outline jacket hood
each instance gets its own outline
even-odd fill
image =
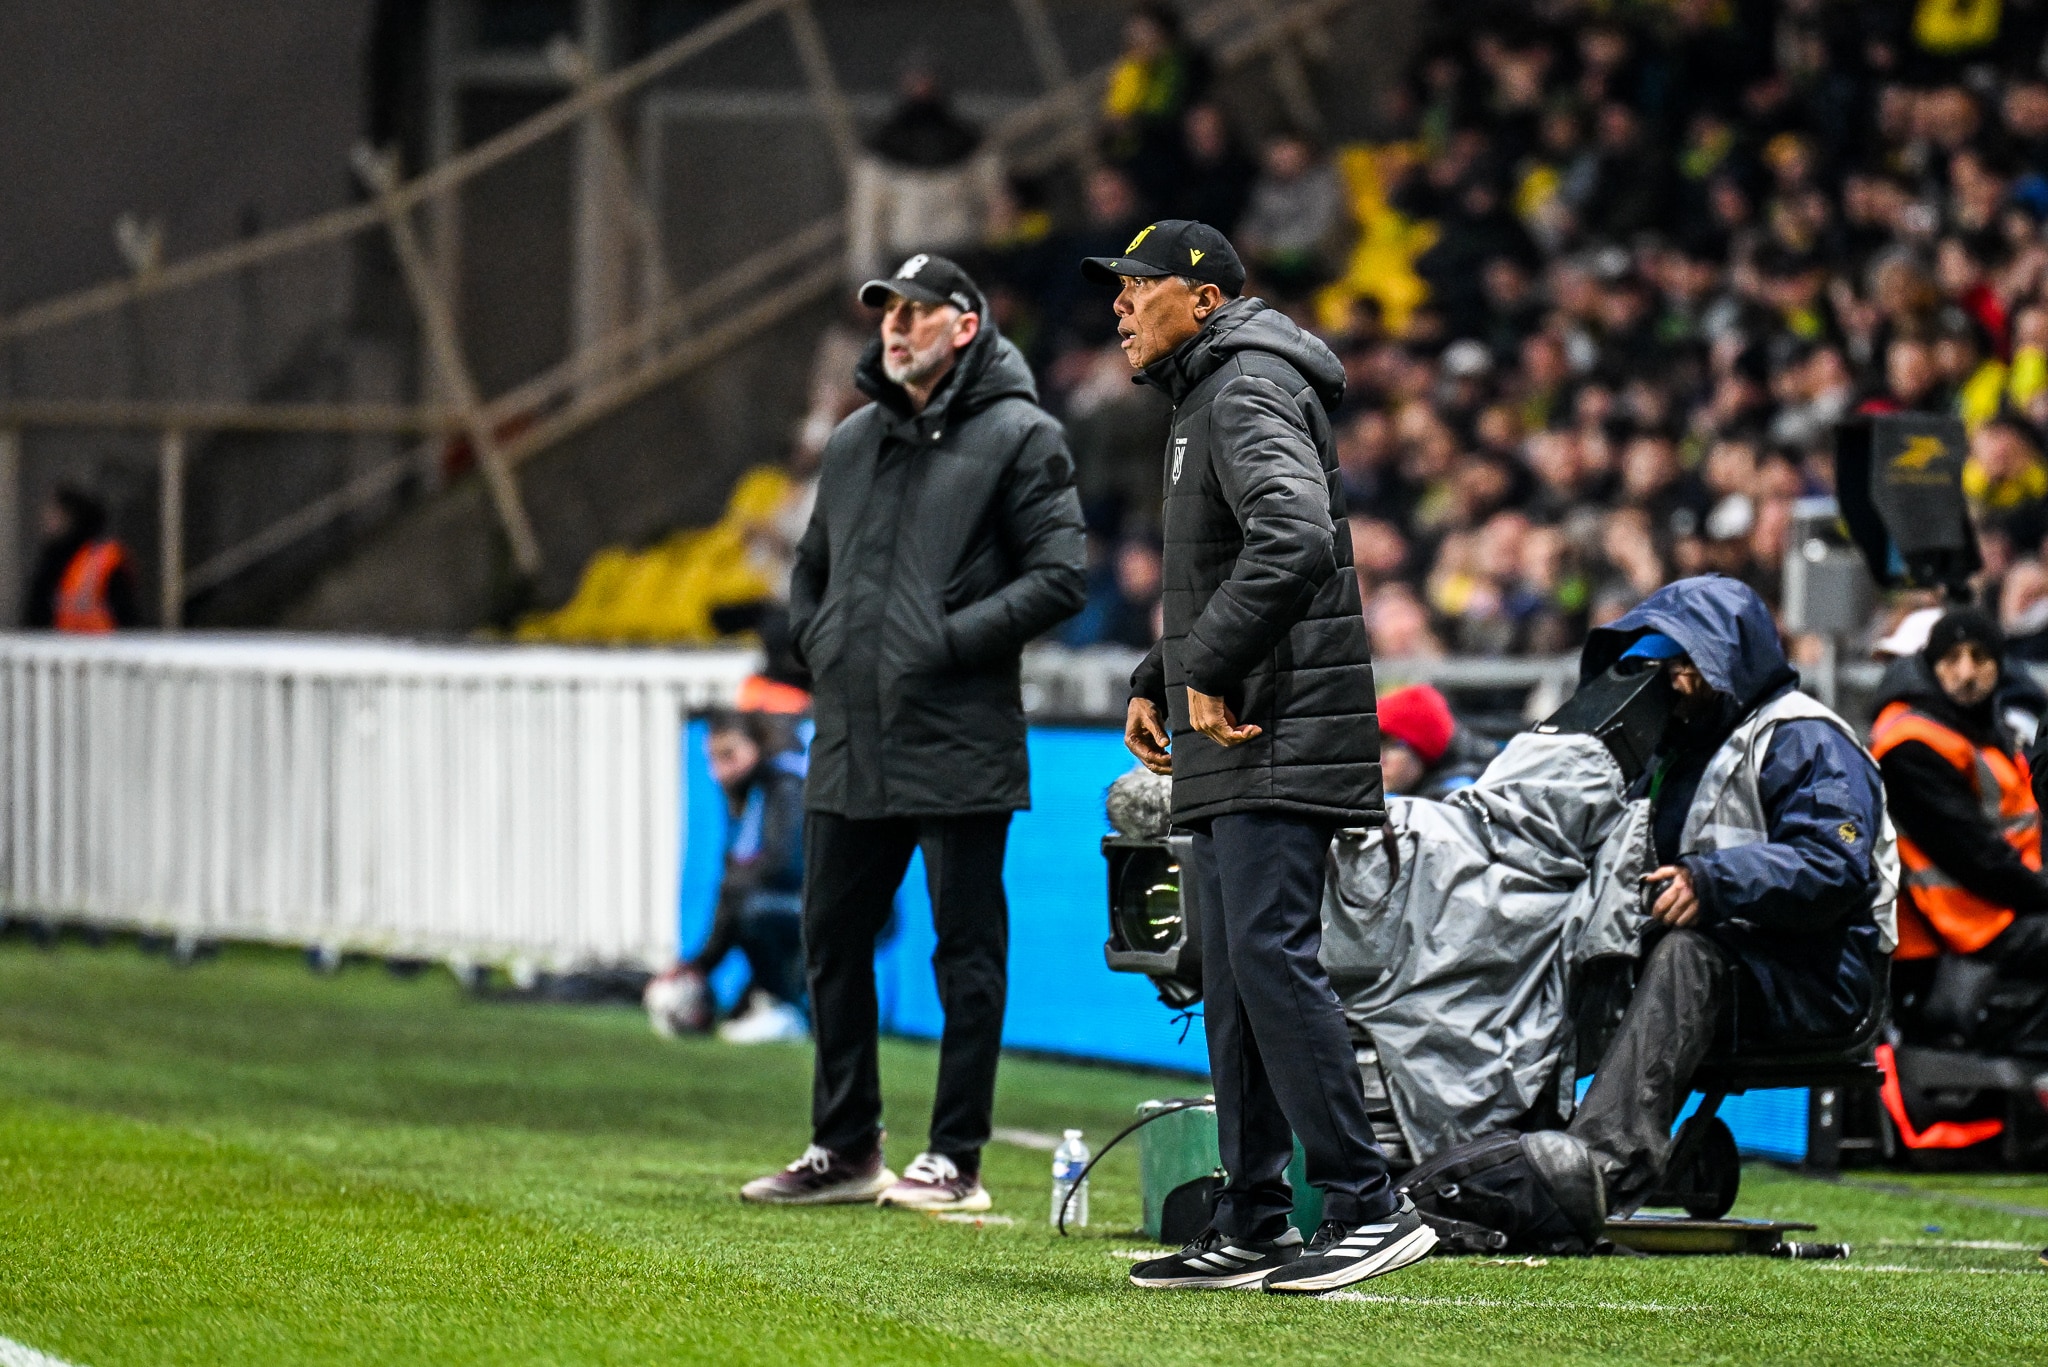
[[[1941,689],[1930,668],[1918,654],[1895,658],[1886,665],[1872,704],[1873,711],[1879,711],[1894,702],[1903,702],[1946,723],[1954,724],[1955,706]]]
[[[2012,708],[2040,714],[2048,700],[2024,669],[2008,659],[2002,665],[2000,682],[1991,697],[1971,709],[1959,707],[1943,690],[1923,656],[1916,654],[1892,660],[1883,673],[1872,711],[1879,711],[1899,701],[1967,737],[1974,745],[1990,745],[2011,751],[2014,744],[2000,720]]]
[[[1653,631],[1676,639],[1710,686],[1746,712],[1798,680],[1781,647],[1775,621],[1762,599],[1742,582],[1717,575],[1683,579],[1665,586],[1611,624],[1591,631],[1582,652],[1581,683],[1589,681],[1608,669],[1636,639]]]
[[[1327,411],[1334,412],[1344,394],[1345,376],[1341,362],[1324,342],[1260,299],[1242,298],[1227,302],[1212,315],[1199,332],[1168,356],[1146,368],[1135,380],[1161,388],[1176,404],[1236,353],[1261,350],[1276,355],[1297,370],[1314,390]]]
[[[1020,350],[985,319],[981,331],[966,349],[921,415],[913,413],[905,389],[887,378],[882,366],[882,345],[879,337],[870,341],[855,369],[855,386],[899,420],[935,420],[945,417],[967,418],[1002,399],[1016,396],[1036,404],[1038,396],[1033,375]]]
[[[1924,658],[1916,654],[1897,658],[1887,665],[1872,705],[1874,711],[1881,711],[1894,702],[1904,702],[1915,710],[1964,735],[1976,744],[1996,743],[1996,735],[1991,698],[1971,709],[1960,708],[1945,694]]]

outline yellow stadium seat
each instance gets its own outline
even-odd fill
[[[718,640],[711,616],[720,607],[757,601],[771,593],[769,584],[749,557],[751,536],[771,525],[796,489],[781,469],[763,467],[748,471],[735,486],[720,520],[710,527],[679,532],[643,551],[609,547],[593,555],[571,600],[556,611],[532,614],[520,623],[514,635],[520,640],[592,643],[699,644]]]

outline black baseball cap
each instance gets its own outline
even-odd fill
[[[927,253],[918,253],[906,259],[891,278],[869,280],[860,287],[858,298],[863,305],[873,308],[885,307],[890,296],[899,296],[932,305],[950,305],[965,313],[986,314],[986,308],[980,288],[959,265],[943,256]]]
[[[1121,256],[1087,258],[1080,264],[1083,276],[1094,283],[1116,285],[1119,277],[1156,277],[1174,275],[1216,285],[1229,299],[1238,296],[1246,280],[1246,271],[1234,247],[1220,231],[1199,221],[1171,219],[1158,221],[1140,231]]]

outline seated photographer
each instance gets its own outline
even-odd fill
[[[1966,955],[1996,967],[2002,977],[2048,981],[2048,878],[2042,875],[2040,819],[2029,765],[1997,715],[2006,644],[1999,626],[1985,613],[1963,608],[1940,617],[1921,652],[1900,658],[1888,668],[1880,692],[1870,748],[1880,764],[1904,868],[1893,991],[1903,1003],[1924,998],[1940,954]]]
[[[1717,1040],[1742,1049],[1837,1037],[1853,1029],[1873,1003],[1890,943],[1896,866],[1877,767],[1839,716],[1798,691],[1769,610],[1754,592],[1736,580],[1703,576],[1667,585],[1610,626],[1591,633],[1582,657],[1582,678],[1592,679],[1622,657],[1657,661],[1671,679],[1675,714],[1640,785],[1650,803],[1655,869],[1644,877],[1654,921],[1631,1002],[1568,1131],[1591,1150],[1606,1182],[1609,1212],[1629,1214],[1662,1182],[1673,1128],[1695,1071]]]

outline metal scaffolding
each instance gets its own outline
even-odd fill
[[[580,40],[551,43],[542,58],[563,98],[496,135],[458,151],[453,113],[439,95],[429,137],[434,164],[408,179],[391,150],[359,147],[352,160],[369,198],[356,204],[179,261],[163,262],[148,225],[131,225],[130,275],[0,317],[0,347],[87,321],[133,314],[143,303],[380,230],[389,240],[429,365],[418,404],[292,403],[165,398],[0,399],[0,602],[19,600],[21,433],[31,429],[138,430],[158,433],[162,621],[177,628],[188,600],[391,492],[421,468],[415,458],[388,459],[193,567],[186,564],[187,465],[193,439],[220,432],[384,434],[436,441],[461,436],[474,454],[518,569],[529,577],[541,568],[544,554],[522,500],[517,471],[531,458],[825,298],[841,281],[844,209],[805,224],[686,293],[667,274],[658,216],[637,185],[616,121],[628,104],[685,63],[763,23],[785,24],[817,117],[843,170],[858,153],[857,129],[811,0],[747,0],[634,62],[612,68],[603,0],[583,0]],[[567,355],[495,396],[483,393],[464,351],[455,297],[460,191],[478,177],[559,134],[577,139],[574,269],[578,286]],[[995,126],[990,142],[1014,169],[1037,170],[1093,157],[1093,114],[1110,68],[1072,75],[1041,0],[1011,0],[1044,92]],[[1328,21],[1357,0],[1214,0],[1194,12],[1188,30],[1226,71],[1265,58],[1281,101],[1296,119],[1314,120],[1300,54],[1315,51]],[[642,259],[647,290],[601,287],[622,241]]]

